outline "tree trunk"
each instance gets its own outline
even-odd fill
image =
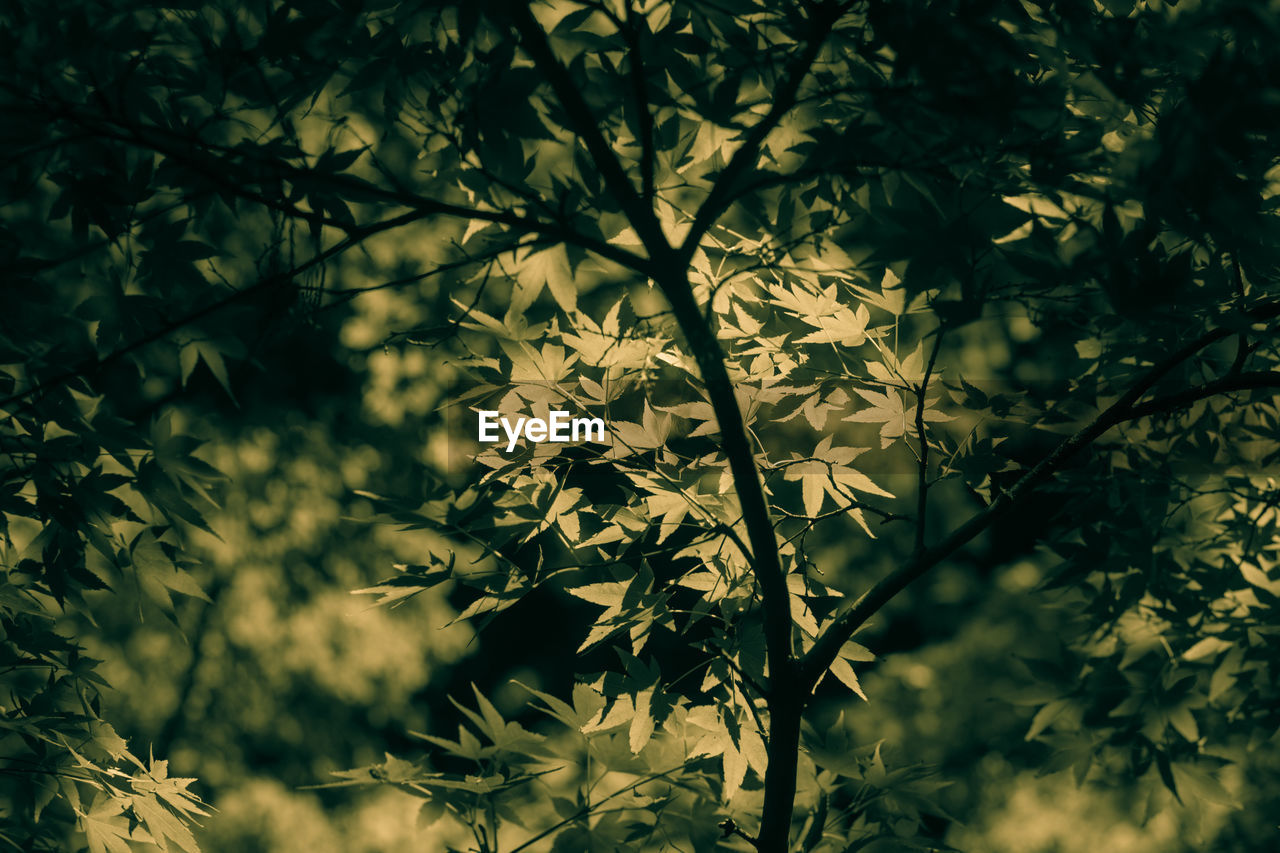
[[[756,846],[760,853],[788,853],[796,787],[801,721],[804,703],[804,694],[792,672],[771,676],[769,736],[768,752],[769,760],[765,781],[765,794],[761,824]]]

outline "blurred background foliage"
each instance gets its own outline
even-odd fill
[[[534,729],[543,724],[513,680],[563,695],[581,667],[574,651],[589,620],[580,603],[548,590],[512,608],[480,632],[454,620],[464,602],[443,586],[389,610],[350,594],[442,545],[436,534],[368,524],[375,508],[358,491],[421,495],[437,482],[463,487],[476,473],[452,403],[467,386],[448,347],[423,346],[423,335],[455,311],[449,281],[419,272],[450,261],[465,227],[428,221],[362,237],[359,248],[293,275],[291,270],[327,249],[306,219],[228,199],[237,174],[205,174],[171,150],[159,172],[104,125],[85,125],[46,160],[50,118],[24,115],[16,91],[73,57],[82,67],[66,87],[129,97],[92,81],[143,49],[143,22],[166,16],[146,5],[92,2],[67,13],[31,4],[4,17],[6,148],[23,167],[6,170],[0,248],[7,278],[2,307],[10,430],[5,433],[6,590],[36,591],[41,606],[5,601],[5,635],[15,648],[37,636],[75,638],[106,683],[100,711],[138,756],[153,752],[216,809],[196,834],[204,851],[397,851],[466,845],[466,832],[446,820],[425,825],[417,800],[388,788],[315,788],[337,771],[422,747],[410,732],[451,732],[463,717],[446,696],[469,702],[473,683],[506,716]],[[1254,719],[1212,734],[1225,745],[1221,794],[1209,784],[1176,809],[1157,775],[1082,769],[1027,733],[1051,696],[1043,690],[1095,641],[1081,594],[1045,584],[1068,557],[1034,546],[1014,518],[895,601],[859,638],[881,657],[859,673],[870,703],[826,688],[814,720],[848,731],[850,749],[876,746],[898,767],[935,766],[951,784],[937,795],[955,822],[936,816],[935,834],[962,849],[1002,852],[1272,850],[1280,811],[1280,761],[1260,684]],[[230,100],[237,122],[272,131],[275,143],[341,156],[376,140],[380,174],[408,174],[420,155],[412,133],[389,119],[402,90],[394,75],[422,59],[398,54],[350,79],[331,81],[335,59],[376,49],[363,22],[398,4],[297,2],[264,12],[210,4],[173,5],[177,39],[167,87],[182,95],[190,127],[202,128],[200,109]],[[1188,231],[1218,229],[1246,204],[1237,140],[1195,111],[1233,121],[1275,94],[1274,83],[1224,61],[1187,100],[1184,132],[1166,124],[1154,140],[1125,125],[1080,145],[1118,155]],[[965,78],[973,91],[941,107],[957,114],[953,146],[984,145],[1003,125],[1001,57],[933,24],[923,3],[911,14],[884,4],[880,26],[921,80]],[[1059,382],[1075,341],[1012,307],[964,328],[952,342],[963,373],[987,378],[991,387]],[[1113,90],[1135,97],[1164,58],[1125,53],[1128,14],[1161,4],[1055,4],[1071,47],[1095,52]],[[22,564],[32,546],[46,559],[59,558],[27,523],[39,503],[102,504],[105,549],[81,541],[65,587],[38,587]],[[886,545],[816,527],[805,542],[815,563],[846,567],[830,583],[852,591],[884,573]],[[1275,4],[1222,4],[1240,31],[1276,32]],[[30,781],[10,766],[4,816],[22,824]],[[935,492],[938,517],[964,516],[973,502],[959,487]],[[152,543],[164,564],[147,584],[127,570]],[[1241,251],[1269,269],[1274,245],[1240,232]],[[345,223],[344,201],[314,193],[307,208]],[[896,116],[909,134],[935,120],[927,103]],[[111,743],[88,714],[66,722],[89,741]],[[138,487],[91,482],[98,469],[136,474]],[[57,830],[48,814],[43,826],[13,828],[15,846]],[[1086,731],[1085,710],[1062,706],[1061,729]],[[198,315],[175,336],[149,337],[187,311]],[[83,675],[66,649],[56,652],[69,684]],[[1150,295],[1106,294],[1123,314]],[[337,95],[349,88],[382,93],[354,106]],[[44,695],[7,669],[5,689]],[[894,492],[911,468],[878,472]],[[205,315],[211,286],[231,303]],[[1049,160],[1030,164],[1053,180],[1063,164]],[[1105,547],[1086,538],[1083,559],[1100,559]],[[502,110],[487,109],[478,124],[506,121]],[[168,213],[179,208],[198,217],[199,229]],[[1052,494],[1027,514],[1057,512]],[[66,849],[67,834],[31,849]],[[252,47],[238,40],[256,27],[263,35]],[[1078,248],[1091,263],[1097,233]],[[283,287],[243,287],[278,275]],[[462,562],[480,551],[453,541]],[[1082,512],[1069,522],[1084,530],[1095,520]],[[920,234],[881,233],[886,244]],[[48,386],[33,402],[17,391]],[[500,295],[484,304],[501,317]]]
[[[378,483],[408,483],[432,447],[433,364],[416,349],[399,358],[381,354],[343,358],[337,336],[379,319],[359,312],[323,325],[296,316],[284,319],[271,349],[237,382],[235,402],[211,378],[176,406],[186,431],[208,439],[200,455],[226,476],[205,519],[216,535],[201,534],[188,546],[201,562],[194,574],[213,602],[189,601],[170,620],[151,609],[138,610],[116,593],[94,610],[98,624],[74,628],[115,689],[112,706],[121,731],[135,743],[148,744],[211,791],[218,816],[208,821],[203,850],[398,850],[424,842],[412,804],[401,794],[374,791],[362,796],[301,789],[327,781],[331,771],[380,759],[385,748],[405,742],[405,729],[432,730],[440,696],[460,678],[454,671],[480,650],[467,624],[449,625],[455,614],[443,594],[420,596],[394,610],[375,608],[350,592],[370,584],[392,563],[409,561],[436,543],[430,533],[401,533],[357,520],[368,509],[354,491]],[[376,298],[358,304],[377,310]]]

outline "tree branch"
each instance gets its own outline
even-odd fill
[[[573,130],[583,141],[609,192],[616,200],[653,260],[669,251],[669,245],[650,206],[646,208],[626,174],[613,150],[601,132],[596,119],[569,73],[553,53],[547,35],[532,13],[527,2],[520,0],[511,0],[504,5],[512,23],[521,39],[521,44],[548,83],[567,114]]]
[[[1229,375],[1204,385],[1154,399],[1140,406],[1137,401],[1165,375],[1200,350],[1235,333],[1232,329],[1220,328],[1207,332],[1152,368],[1143,378],[1086,426],[1068,438],[987,507],[976,514],[932,548],[917,549],[906,563],[876,583],[861,596],[820,635],[811,649],[799,662],[800,682],[806,690],[810,690],[835,659],[841,647],[865,622],[907,586],[988,528],[997,519],[1012,509],[1021,497],[1052,477],[1069,457],[1120,423],[1150,414],[1164,413],[1215,394],[1260,387],[1280,387],[1280,372],[1255,372]],[[1262,319],[1280,313],[1280,304],[1268,303],[1246,312],[1252,317]]]
[[[212,302],[136,339],[128,344],[105,355],[82,363],[75,367],[0,399],[0,411],[7,410],[10,406],[41,394],[79,377],[86,377],[150,344],[167,337],[182,328],[257,293],[282,284],[302,273],[359,244],[372,235],[398,227],[426,216],[423,212],[411,211],[380,222],[363,226],[355,233],[328,249],[289,270],[269,276],[222,299]]]
[[[221,172],[241,160],[262,166],[282,178],[324,187],[348,201],[369,201],[411,209],[422,217],[439,215],[471,221],[476,220],[504,225],[519,233],[532,234],[579,246],[621,266],[649,275],[649,260],[625,249],[587,236],[561,223],[548,222],[519,214],[512,210],[486,210],[424,197],[415,193],[381,187],[355,175],[315,171],[277,159],[259,155],[251,148],[222,145],[156,126],[135,124],[107,115],[85,115],[77,112],[72,105],[34,103],[28,109],[36,118],[67,120],[105,136],[152,151],[194,168],[196,164]],[[230,181],[226,188],[238,196],[262,204],[262,198]],[[334,220],[321,223],[344,228]],[[203,152],[219,156],[202,159]]]
[[[542,245],[546,241],[536,241],[532,243],[511,242],[497,247],[477,256],[467,255],[458,260],[436,265],[427,271],[406,276],[371,285],[347,288],[324,288],[321,292],[336,297],[324,306],[318,311],[326,311],[346,303],[363,294],[376,291],[395,288],[423,281],[430,278],[470,266],[494,261],[503,255],[531,245]]]
[[[766,655],[769,671],[766,697],[770,711],[768,739],[769,767],[765,777],[765,796],[759,850],[783,850],[789,828],[796,781],[796,757],[799,746],[799,727],[805,692],[799,689],[792,642],[793,623],[785,574],[780,557],[775,530],[744,420],[726,368],[723,353],[713,331],[695,299],[684,268],[668,264],[655,280],[666,296],[697,363],[722,435],[722,448],[729,463],[752,553],[752,572],[759,586],[763,612]]]
[[[678,257],[686,264],[696,250],[702,237],[719,219],[732,203],[737,183],[757,161],[765,139],[795,105],[799,89],[836,22],[845,10],[844,4],[834,5],[823,4],[816,11],[820,14],[811,21],[812,29],[801,49],[786,66],[780,83],[774,90],[774,100],[769,110],[748,132],[743,142],[734,153],[725,168],[717,177],[709,193],[697,210],[691,227],[678,251]]]
[[[1168,414],[1191,405],[1197,401],[1218,395],[1253,389],[1268,388],[1280,389],[1280,371],[1249,371],[1229,374],[1221,378],[1196,387],[1154,398],[1146,402],[1131,407],[1124,421],[1135,420],[1142,417]]]
[[[646,205],[651,209],[655,195],[655,171],[656,155],[654,139],[654,121],[647,94],[647,76],[640,44],[640,20],[629,0],[626,4],[626,20],[623,32],[628,44],[629,57],[629,76],[631,83],[640,145],[641,195]]]
[[[773,526],[755,458],[719,344],[705,320],[682,270],[672,270],[670,274],[656,280],[668,299],[701,373],[722,437],[722,449],[726,455],[739,499],[750,545],[752,567],[760,587],[765,616],[765,633],[771,683],[789,669],[792,649],[789,599]]]
[[[697,303],[687,279],[684,260],[671,257],[670,248],[650,208],[646,210],[598,126],[591,111],[569,75],[553,54],[545,33],[526,5],[515,1],[506,8],[526,50],[549,83],[594,160],[611,194],[617,199],[655,264],[650,273],[672,305],[673,313],[694,355],[720,426],[726,453],[742,507],[752,554],[753,569],[760,584],[764,608],[771,683],[776,679],[786,680],[791,664],[791,622],[789,600],[770,516],[744,422],[724,362],[723,352]],[[803,76],[813,58],[804,62]],[[760,131],[761,140],[771,128]]]
[[[759,849],[759,840],[748,834],[741,829],[732,818],[728,818],[716,825],[722,832],[722,838],[726,839],[733,836],[739,837]]]
[[[670,775],[686,768],[697,759],[692,759],[669,769],[648,774],[602,798],[594,804],[589,804],[535,835],[513,848],[509,853],[520,853],[544,838],[554,833],[563,827],[590,815],[602,805],[610,800],[623,795],[643,785]],[[680,784],[673,780],[671,784]]]
[[[917,518],[915,537],[915,552],[923,551],[926,533],[926,519],[928,488],[928,464],[929,452],[925,429],[924,414],[928,387],[940,349],[944,331],[940,326],[936,333],[933,347],[920,384],[917,389],[917,402],[915,416],[915,422],[920,443],[920,451],[918,471]]]
[[[606,183],[642,241],[651,260],[649,274],[664,293],[698,366],[722,434],[726,453],[747,528],[753,571],[760,586],[765,616],[765,631],[771,690],[784,690],[792,670],[791,620],[788,594],[772,523],[747,432],[715,335],[695,300],[686,273],[687,260],[674,257],[651,209],[640,200],[570,75],[553,54],[545,33],[525,3],[511,2],[505,6],[526,50],[552,88]]]

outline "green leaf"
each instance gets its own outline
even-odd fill
[[[377,585],[350,591],[354,595],[376,595],[380,597],[374,602],[375,606],[384,606],[397,607],[409,599],[446,581],[452,579],[455,553],[450,550],[447,561],[431,556],[432,562],[427,565],[394,564],[394,568],[400,573],[380,581]]]
[[[180,351],[181,384],[185,387],[198,361],[202,360],[231,400],[236,399],[231,387],[230,376],[224,361],[222,351],[209,341],[199,340],[186,343]]]
[[[855,672],[848,662],[842,658],[838,658],[831,663],[830,671],[846,686],[865,701],[869,701],[861,686]]]
[[[655,723],[651,709],[654,690],[652,688],[638,692],[633,699],[634,712],[629,729],[629,743],[632,753],[638,753],[646,746],[653,735],[655,728]]]
[[[166,611],[173,612],[170,591],[212,602],[190,574],[176,565],[155,537],[151,529],[140,532],[131,545],[130,552],[132,563],[142,590]]]
[[[1171,775],[1179,792],[1193,802],[1204,801],[1236,810],[1242,809],[1243,805],[1238,797],[1229,792],[1215,776],[1193,763],[1187,762],[1176,762],[1171,765]]]
[[[1057,699],[1041,707],[1033,717],[1031,724],[1023,739],[1029,741],[1033,740],[1047,729],[1070,707],[1071,703],[1069,699]]]
[[[94,798],[87,813],[78,813],[80,825],[85,834],[90,853],[132,853],[133,849],[130,842],[149,843],[152,839],[139,828],[131,830],[129,825],[123,816],[123,801],[100,793]]]
[[[516,283],[507,317],[526,313],[545,285],[563,312],[573,316],[577,311],[577,291],[566,248],[562,243],[550,248],[527,252],[517,262],[515,270]]]
[[[167,808],[154,796],[139,796],[132,799],[131,808],[138,817],[157,846],[164,851],[175,849],[189,853],[197,853],[198,849],[194,836],[176,815]]]

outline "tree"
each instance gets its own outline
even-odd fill
[[[875,655],[868,628],[909,586],[982,542],[1051,549],[1057,587],[1086,614],[1056,661],[1031,661],[1046,683],[1026,736],[1056,749],[1049,766],[1150,776],[1180,800],[1231,798],[1216,779],[1215,747],[1276,727],[1269,616],[1275,602],[1276,318],[1273,247],[1276,15],[1251,3],[862,1],[770,3],[395,3],[300,0],[279,5],[93,3],[69,18],[52,6],[25,3],[5,15],[6,289],[6,502],[7,772],[56,780],[35,796],[8,791],[15,844],[61,844],[40,811],[55,796],[95,850],[196,845],[182,821],[200,808],[159,762],[137,761],[100,718],[93,667],[51,622],[54,608],[90,608],[91,591],[134,584],[172,614],[171,593],[201,597],[182,549],[217,476],[169,409],[193,383],[231,395],[279,324],[391,288],[420,294],[422,316],[383,345],[433,348],[471,371],[463,404],[532,418],[565,407],[606,420],[604,440],[477,448],[476,469],[445,465],[412,493],[371,490],[368,501],[394,523],[443,531],[459,542],[369,589],[390,604],[447,581],[474,590],[463,615],[484,622],[533,594],[560,590],[592,607],[581,659],[589,674],[564,694],[528,689],[561,730],[543,734],[505,718],[481,691],[463,700],[457,740],[428,733],[434,764],[399,757],[347,772],[342,784],[389,783],[423,798],[424,819],[461,818],[480,850],[750,847],[760,851],[939,848],[947,823],[928,770],[893,764],[825,710]],[[450,453],[473,435],[469,418],[449,433]]]

